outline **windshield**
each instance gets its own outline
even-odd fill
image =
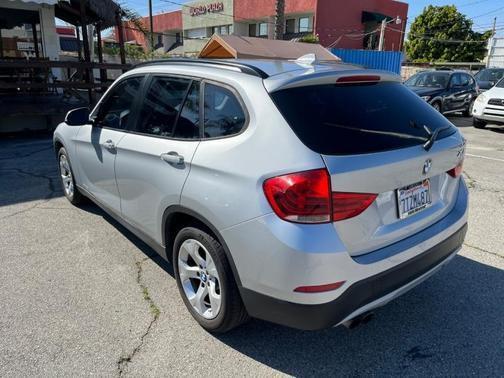
[[[409,79],[405,82],[406,85],[412,87],[418,87],[441,88],[446,88],[448,85],[450,74],[445,72],[423,72],[414,75]]]
[[[489,81],[496,82],[503,78],[504,76],[504,70],[494,69],[484,69],[480,71],[475,75],[476,79],[480,81]]]
[[[496,85],[496,87],[500,88],[504,88],[504,78],[500,80]]]
[[[449,121],[412,91],[399,82],[384,82],[382,83],[341,86],[330,84],[317,85],[280,90],[271,95],[279,110],[301,141],[312,150],[325,155],[342,155],[370,153],[414,146],[424,144],[429,138],[423,126],[427,126],[432,133],[439,129],[439,140],[454,133],[456,129]]]

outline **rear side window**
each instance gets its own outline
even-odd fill
[[[174,138],[185,139],[199,139],[199,107],[200,85],[196,80],[192,85],[183,106],[177,122],[175,128],[173,135]]]
[[[226,88],[208,83],[205,83],[204,90],[204,134],[205,138],[213,138],[229,136],[239,133],[245,125],[246,118],[242,106],[232,91]]]
[[[188,90],[191,83],[190,79],[162,77],[154,77],[152,81],[142,105],[138,120],[136,131],[142,133],[159,136],[168,137],[173,137],[173,131],[178,114],[181,109]]]
[[[423,124],[433,131],[451,124],[450,129],[441,132],[438,136],[438,140],[454,133],[456,129],[449,121],[403,84],[395,82],[384,82],[364,85],[338,85],[332,84],[301,87],[281,90],[271,95],[279,110],[301,141],[312,150],[322,154],[333,155],[360,154],[377,152],[409,147],[422,144],[428,139]]]

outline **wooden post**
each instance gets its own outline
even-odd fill
[[[78,60],[81,61],[82,61],[82,48],[80,38],[80,34],[79,25],[75,25],[76,29],[77,42],[78,48]]]
[[[3,42],[1,32],[1,26],[0,28],[0,58],[3,58]]]
[[[90,57],[89,40],[87,31],[86,8],[87,0],[80,0],[80,13],[82,30],[84,51],[84,61],[90,63],[91,63]],[[85,69],[86,75],[86,83],[94,83],[93,74],[93,70],[88,68]],[[94,103],[94,94],[92,89],[89,89],[88,92],[90,105]]]
[[[121,16],[119,12],[116,12],[116,22],[118,34],[119,43],[120,53],[121,64],[126,64],[126,57],[124,43],[124,39],[122,23]],[[125,70],[122,71],[125,72]]]
[[[36,27],[36,23],[34,21],[32,24],[32,29],[34,44],[35,55],[37,59],[40,58],[40,55],[38,43],[38,39]]]
[[[98,59],[99,63],[103,63],[102,38],[101,40],[101,24],[97,24],[96,26],[97,40],[97,51]],[[101,83],[105,83],[107,80],[107,71],[104,69],[100,69],[100,79]]]

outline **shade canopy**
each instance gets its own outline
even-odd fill
[[[115,18],[117,12],[120,12],[121,8],[115,1],[109,0],[86,0],[86,22],[89,24],[100,24],[102,29],[115,26],[116,24]],[[60,2],[55,5],[55,13],[56,17],[73,25],[80,25],[81,23],[80,4],[81,0],[66,0],[68,1]]]
[[[233,35],[221,36],[214,34],[201,51],[199,55],[200,58],[213,58],[218,59],[241,58],[264,59],[284,59],[289,60],[296,59],[308,54],[314,54],[317,60],[322,61],[341,61],[338,57],[332,54],[326,49],[318,44],[306,43],[278,40],[272,40],[260,38],[246,37],[237,36]]]
[[[12,1],[20,1],[25,3],[29,3],[42,4],[55,5],[60,0],[9,0]]]

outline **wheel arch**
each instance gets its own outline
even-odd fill
[[[224,239],[215,226],[203,216],[196,212],[190,209],[180,205],[174,205],[165,209],[162,218],[162,243],[165,248],[167,260],[171,261],[173,252],[173,243],[177,233],[184,227],[190,225],[194,225],[199,226],[216,238],[223,247],[225,253],[229,263],[238,287],[241,288],[241,281],[232,256],[230,251]]]

